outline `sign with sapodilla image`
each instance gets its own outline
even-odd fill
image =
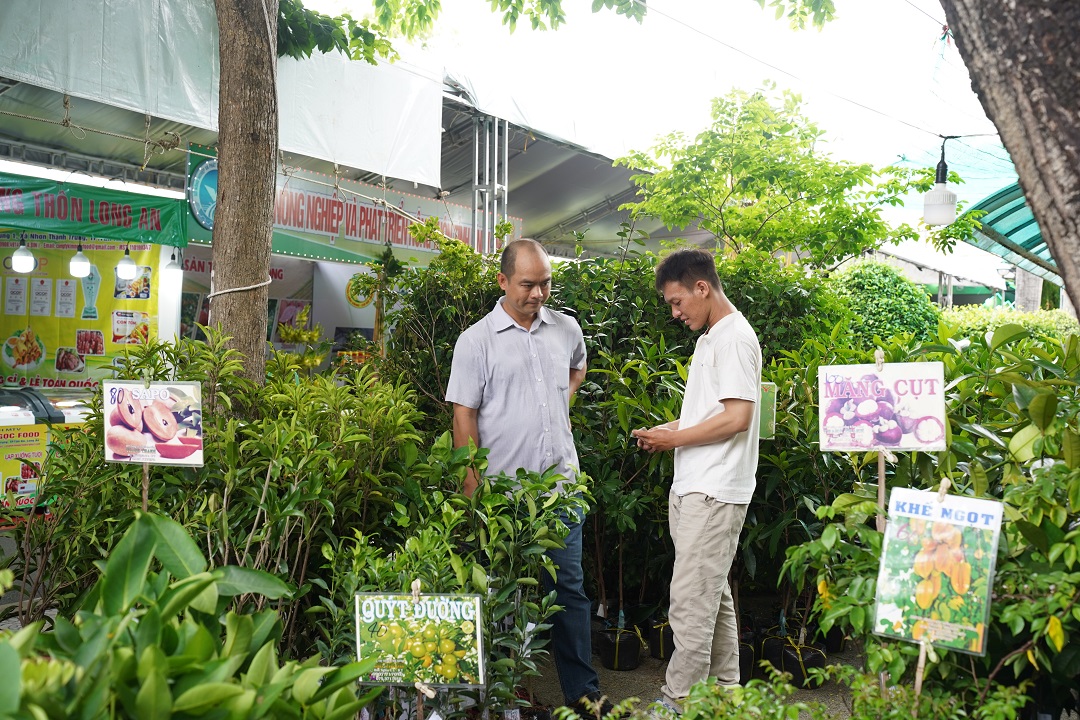
[[[145,383],[137,381],[103,381],[104,402],[105,456],[106,461],[192,466],[203,466],[201,384],[194,382]]]

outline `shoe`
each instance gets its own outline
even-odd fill
[[[581,697],[574,703],[569,706],[577,715],[586,720],[592,719],[601,720],[610,714],[614,710],[614,705],[610,702],[606,696],[597,691]]]
[[[681,715],[681,711],[663,698],[657,698],[649,707],[649,716],[650,720],[677,720]]]

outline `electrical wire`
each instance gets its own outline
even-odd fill
[[[706,32],[699,27],[684,21],[659,9],[654,5],[646,5],[645,0],[632,0],[638,4],[647,8],[647,12],[664,18],[706,39],[741,55],[765,67],[787,76],[807,86],[811,84],[800,76],[792,72],[771,63]],[[830,90],[820,90],[825,94],[884,118],[917,131],[938,137],[943,137],[941,134]],[[982,134],[971,134],[957,137],[974,137]],[[988,133],[986,135],[997,135]]]

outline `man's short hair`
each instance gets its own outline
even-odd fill
[[[512,276],[516,264],[516,260],[519,250],[526,248],[531,247],[543,257],[547,257],[547,253],[543,246],[538,242],[532,239],[523,238],[510,242],[504,246],[501,254],[500,263],[500,272],[508,278]]]
[[[691,290],[697,281],[706,281],[714,290],[722,291],[722,286],[717,273],[714,256],[710,253],[700,248],[688,248],[675,251],[662,258],[655,269],[655,286],[657,290],[662,292],[665,285],[671,282],[676,282]]]

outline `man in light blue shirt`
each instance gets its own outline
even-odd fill
[[[569,398],[583,382],[586,371],[586,354],[582,331],[575,319],[543,307],[551,292],[551,263],[542,246],[533,240],[518,240],[504,247],[498,280],[504,295],[492,311],[460,336],[455,347],[446,400],[454,404],[454,447],[465,447],[470,442],[489,449],[488,473],[514,475],[519,468],[539,473],[553,466],[568,479],[576,477],[578,460],[569,422]],[[565,701],[587,717],[580,699],[600,700],[598,676],[591,663],[590,602],[583,590],[580,519],[568,518],[569,533],[565,549],[548,552],[558,569],[555,584],[544,574],[545,589],[557,591],[557,603],[565,608],[553,617],[552,649]],[[479,480],[470,469],[463,492],[471,496]]]

